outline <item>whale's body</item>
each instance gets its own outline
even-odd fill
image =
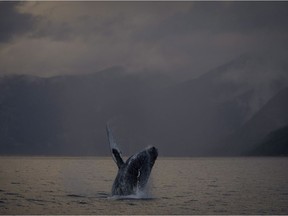
[[[113,138],[112,133],[108,125],[107,124],[106,130],[107,128],[107,133],[111,150],[112,156],[118,167],[118,172],[112,187],[112,195],[125,195],[123,196],[135,194],[140,190],[140,191],[144,189],[147,183],[153,166],[158,155],[158,150],[154,147],[149,147],[138,153],[133,155],[124,162],[121,155],[121,152]]]

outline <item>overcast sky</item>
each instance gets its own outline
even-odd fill
[[[254,51],[267,52],[271,49],[278,51],[287,49],[288,27],[288,2],[228,2],[223,2],[19,2],[0,2],[0,74],[30,74],[42,76],[50,76],[62,74],[74,74],[94,72],[113,66],[122,66],[131,72],[140,71],[145,69],[169,72],[189,72],[192,76],[196,76],[212,68],[228,61],[244,53]]]

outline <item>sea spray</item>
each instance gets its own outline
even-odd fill
[[[127,195],[126,196],[116,195],[109,197],[108,198],[108,199],[117,200],[127,200],[131,199],[140,200],[148,200],[153,199],[155,198],[151,195],[152,194],[144,190],[138,190],[135,194]]]
[[[145,188],[140,189],[138,186],[134,194],[128,195],[115,195],[108,197],[108,199],[117,200],[127,200],[131,199],[140,200],[146,200],[155,199],[155,198],[152,193],[152,181],[151,177],[149,181],[146,185]]]

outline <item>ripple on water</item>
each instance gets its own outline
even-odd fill
[[[284,193],[280,193],[280,195],[287,196],[288,196],[288,192],[286,193],[285,191]]]
[[[45,204],[46,202],[47,204],[47,201],[39,199],[31,198],[27,198],[26,201],[39,205],[44,206]]]
[[[129,202],[130,203],[126,203],[129,205],[134,206],[137,204],[133,203]]]
[[[216,188],[220,186],[214,184],[210,184],[210,185],[207,186],[209,187]]]
[[[28,201],[35,202],[45,202],[45,200],[39,199],[29,198],[25,199]]]
[[[109,194],[105,192],[98,192],[97,194],[97,198],[108,198],[110,194]]]
[[[19,182],[11,182],[11,184],[16,185],[22,184]]]
[[[53,193],[55,191],[49,190],[45,190],[42,192],[49,193]]]
[[[3,194],[11,196],[17,196],[21,194],[11,192],[7,192]]]
[[[84,198],[86,196],[75,194],[69,194],[65,196],[71,197],[80,198]]]
[[[230,193],[222,193],[222,196],[228,197],[226,196],[232,196],[232,194]]]

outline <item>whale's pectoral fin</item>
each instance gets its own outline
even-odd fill
[[[120,152],[116,149],[113,148],[112,150],[112,154],[113,158],[116,163],[118,167],[119,169],[123,163],[124,165],[124,162],[121,156],[121,152]]]
[[[106,129],[106,130],[109,142],[110,148],[112,155],[112,156],[118,167],[119,169],[124,163],[124,162],[121,155],[121,152],[114,139],[112,133],[111,128],[110,130],[109,126],[107,122]]]

